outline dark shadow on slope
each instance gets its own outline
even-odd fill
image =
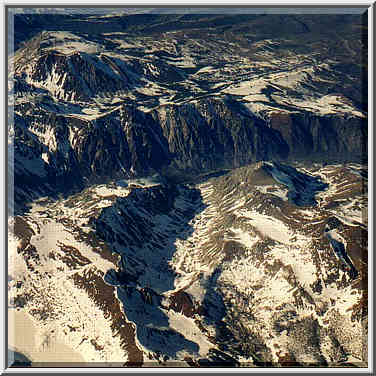
[[[186,339],[183,335],[177,332],[169,327],[169,320],[161,308],[161,297],[156,294],[150,289],[139,289],[132,287],[121,286],[117,288],[117,294],[122,303],[128,319],[136,324],[136,332],[138,340],[145,348],[154,353],[169,357],[176,357],[178,352],[183,350],[191,354],[197,354],[199,350],[199,346],[195,343]]]
[[[328,184],[322,182],[320,178],[311,175],[305,174],[292,167],[275,162],[271,163],[263,163],[263,169],[267,172],[279,183],[284,185],[289,189],[287,196],[289,200],[298,206],[314,206],[318,204],[314,196],[319,192],[328,189]]]
[[[324,230],[324,234],[327,238],[332,249],[336,255],[339,260],[343,263],[351,279],[355,279],[358,278],[359,274],[347,252],[345,244],[341,242],[341,238],[337,238],[337,236],[332,234],[332,231],[336,231],[342,226],[343,226],[342,222],[335,217],[330,217],[327,221],[327,223]]]
[[[175,243],[179,240],[185,240],[192,234],[194,229],[189,223],[191,219],[205,208],[199,190],[185,187],[165,184],[141,189],[134,189],[126,198],[118,198],[113,206],[103,209],[101,214],[94,224],[97,235],[109,244],[115,252],[121,255],[119,270],[109,270],[104,278],[106,283],[117,286],[118,297],[122,303],[127,318],[135,324],[138,342],[149,351],[167,357],[177,357],[179,351],[197,355],[199,347],[196,343],[188,340],[181,334],[169,327],[169,320],[162,307],[162,293],[176,289],[174,285],[176,274],[170,267],[169,262],[176,251]]]
[[[224,317],[226,312],[222,296],[216,291],[217,281],[221,273],[220,267],[217,267],[207,281],[205,288],[206,292],[205,296],[203,300],[203,307],[205,314],[204,322],[207,324],[212,324],[219,323]]]
[[[191,219],[205,208],[199,191],[182,186],[160,185],[147,188],[135,189],[125,198],[118,198],[113,206],[105,208],[94,224],[97,235],[109,244],[115,252],[121,255],[120,270],[116,273],[112,272],[112,283],[109,275],[105,278],[112,284],[138,285],[144,287],[152,287],[156,292],[161,293],[174,289],[175,273],[169,266],[169,262],[176,251],[176,240],[186,240],[193,232],[193,227],[188,223]],[[115,276],[118,282],[114,282]]]
[[[202,306],[204,314],[204,325],[214,326],[216,329],[216,343],[218,343],[220,350],[210,349],[207,359],[200,359],[199,363],[201,367],[234,367],[239,366],[239,362],[231,356],[224,352],[230,350],[228,345],[234,341],[233,335],[224,322],[222,321],[226,314],[226,308],[221,294],[217,290],[217,281],[221,273],[221,266],[218,266],[213,272],[209,279],[206,282],[206,292],[203,301]]]

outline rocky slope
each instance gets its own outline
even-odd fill
[[[292,366],[341,366],[364,367],[367,362],[367,190],[361,165],[286,165],[256,163],[197,184],[171,186],[157,180],[121,181],[105,185],[94,185],[82,192],[57,201],[41,200],[35,203],[27,215],[13,217],[10,227],[10,256],[9,289],[10,305],[31,315],[43,338],[50,338],[51,344],[58,338],[82,356],[84,361],[116,366],[144,365],[281,367]],[[344,246],[342,261],[333,247],[333,237]],[[300,200],[313,194],[316,200]],[[325,231],[329,225],[331,237]]]
[[[292,160],[301,158],[364,161],[367,154],[367,116],[362,97],[364,90],[363,61],[357,57],[363,45],[361,28],[356,34],[362,17],[343,19],[337,26],[344,32],[340,42],[347,46],[346,52],[333,46],[331,60],[326,55],[327,31],[318,32],[317,20],[311,20],[305,37],[308,41],[302,49],[296,46],[302,36],[298,33],[283,34],[267,39],[261,21],[268,25],[269,20],[249,15],[241,20],[244,31],[222,31],[224,19],[214,24],[220,34],[197,35],[194,30],[166,22],[169,32],[131,31],[101,30],[102,22],[96,33],[84,35],[80,20],[76,25],[61,15],[61,31],[41,31],[17,50],[10,62],[10,104],[15,117],[9,136],[15,147],[16,208],[38,196],[40,190],[50,194],[60,192],[62,180],[66,190],[80,189],[89,182],[103,182],[111,178],[146,175],[152,173],[183,174],[237,167],[260,160]],[[109,17],[105,22],[116,26],[124,18]],[[305,23],[292,16],[287,20],[297,26]],[[256,37],[250,38],[249,26],[256,25]],[[232,42],[228,42],[229,35],[237,36]],[[43,17],[46,29],[52,28]],[[186,20],[191,26],[199,21]],[[130,22],[133,16],[123,16]],[[153,23],[159,17],[150,16]],[[206,19],[201,25],[211,25]]]

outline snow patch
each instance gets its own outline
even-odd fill
[[[244,217],[250,219],[249,223],[265,236],[282,243],[289,244],[291,243],[291,238],[293,234],[285,224],[275,218],[265,215],[260,214],[256,211],[244,209],[239,209],[233,213],[239,217]]]
[[[169,326],[176,331],[181,334],[188,340],[198,344],[199,348],[199,356],[206,357],[210,349],[214,347],[214,345],[208,341],[206,337],[197,326],[193,318],[189,318],[179,313],[174,312],[172,309],[168,311]]]

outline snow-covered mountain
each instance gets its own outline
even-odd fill
[[[9,107],[13,118],[8,127],[9,168],[14,177],[14,191],[9,198],[13,211],[9,218],[9,309],[26,316],[41,340],[32,349],[17,344],[17,335],[11,345],[36,363],[49,361],[56,346],[67,346],[74,362],[124,366],[230,366],[234,367],[335,366],[364,367],[367,363],[367,137],[367,110],[362,16],[344,15],[279,15],[141,14],[77,15],[15,14],[16,52],[9,58]]]
[[[23,42],[10,61],[10,105],[14,112],[14,134],[17,141],[15,157],[16,204],[34,199],[41,186],[50,193],[61,191],[61,178],[65,187],[82,189],[86,182],[167,171],[182,174],[236,167],[252,162],[271,159],[326,158],[363,161],[367,151],[367,127],[362,52],[362,33],[353,33],[361,18],[322,16],[320,22],[327,25],[320,30],[316,17],[280,16],[241,15],[228,16],[140,15],[112,16],[102,19],[56,15],[54,26],[46,15],[15,15],[15,22],[26,22],[34,30],[43,26],[46,30]],[[291,25],[272,38],[264,25],[283,22]],[[336,21],[342,36],[334,46],[327,23],[330,19]],[[98,27],[91,33],[85,32],[83,25],[90,28]],[[148,19],[151,28],[142,27]],[[207,31],[197,33],[195,26]],[[345,50],[337,48],[342,43]],[[25,155],[31,162],[25,163]]]
[[[122,181],[105,185],[95,185],[65,199],[36,201],[28,213],[11,219],[9,251],[10,275],[9,288],[10,304],[29,313],[45,338],[57,336],[88,362],[155,365],[157,361],[168,364],[253,366],[268,364],[275,366],[318,364],[333,366],[350,363],[361,367],[368,357],[364,331],[367,326],[367,211],[367,201],[363,178],[356,174],[362,166],[320,165],[290,167],[257,163],[196,184],[172,186],[157,181]],[[325,235],[326,223],[346,242],[344,252],[357,272],[355,276],[337,257]],[[317,204],[296,205],[295,198],[307,195],[307,191],[316,193]],[[293,186],[275,179],[275,172],[293,181],[307,182]],[[41,343],[39,359],[44,358]]]

